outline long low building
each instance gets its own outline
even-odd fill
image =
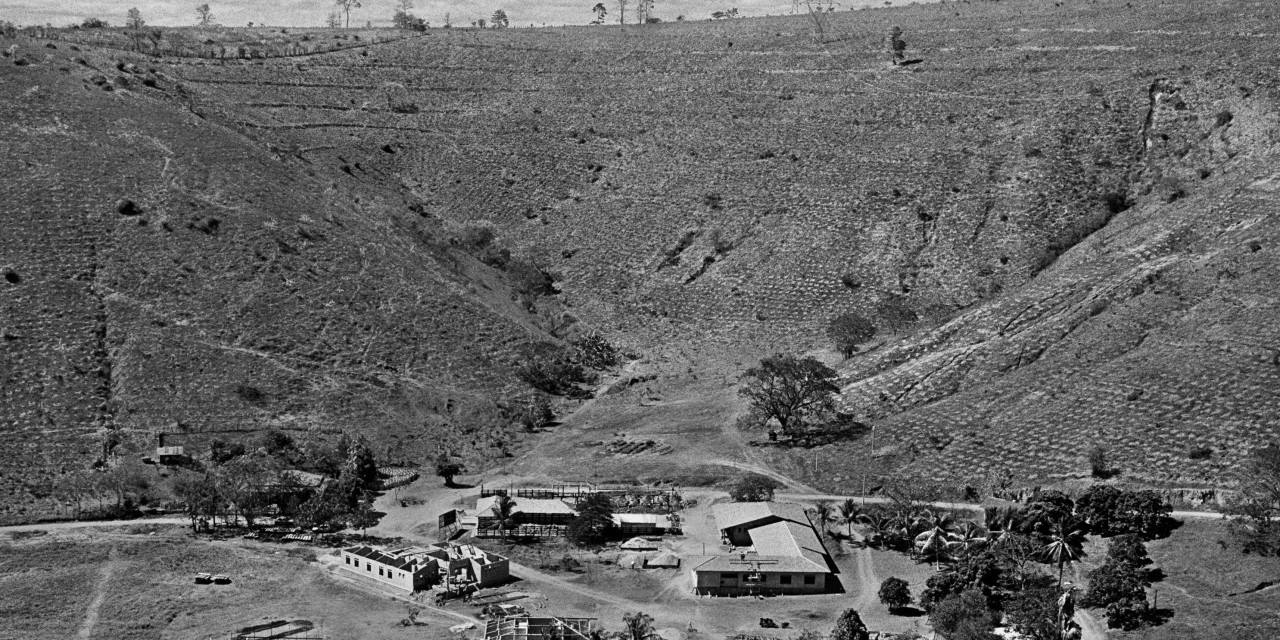
[[[814,594],[830,591],[837,586],[834,576],[836,570],[821,540],[801,506],[787,503],[758,502],[754,503],[729,503],[713,505],[713,513],[724,544],[729,547],[729,553],[712,558],[693,569],[694,592],[701,595]]]
[[[457,545],[446,543],[439,543],[424,547],[409,547],[387,550],[362,545],[342,550],[343,568],[356,574],[411,592],[425,590],[437,584],[444,584],[451,589],[466,587],[485,588],[501,584],[510,578],[509,561],[504,557],[489,553],[471,545]]]

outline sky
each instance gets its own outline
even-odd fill
[[[181,26],[195,24],[195,6],[207,1],[217,22],[229,26],[244,26],[250,23],[287,27],[323,26],[327,15],[333,10],[334,0],[0,0],[0,20],[23,25],[44,25],[65,26],[92,16],[105,20],[112,26],[122,26],[129,8],[138,7],[148,25]],[[512,27],[573,24],[586,24],[595,18],[590,9],[599,1],[603,1],[609,12],[606,21],[616,21],[618,0],[412,0],[414,13],[434,26],[442,24],[448,12],[454,25],[464,25],[478,18],[488,19],[495,9],[501,8],[509,15]],[[743,17],[792,13],[792,0],[655,0],[653,15],[668,22],[683,14],[687,19],[705,19],[714,11],[737,7]],[[397,0],[361,0],[362,7],[351,11],[352,26],[372,22],[374,26],[390,26]],[[870,5],[883,5],[883,0],[846,0],[837,4],[837,10]],[[637,0],[628,0],[628,23]]]

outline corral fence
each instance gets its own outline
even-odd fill
[[[566,525],[540,524],[522,524],[506,529],[505,538],[509,540],[530,539],[544,539],[564,536],[567,529]],[[479,525],[473,534],[475,538],[498,539],[505,537],[502,531],[498,526],[483,527]]]

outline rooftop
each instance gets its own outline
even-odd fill
[[[561,500],[557,499],[514,498],[515,506],[512,513],[541,514],[553,514],[574,515],[577,511]],[[493,507],[499,496],[489,496],[478,501],[475,510],[476,515],[483,516],[491,514]]]
[[[712,510],[718,527],[722,530],[745,525],[765,519],[772,518],[794,522],[808,526],[810,522],[803,508],[799,504],[776,502],[731,502],[712,505]]]

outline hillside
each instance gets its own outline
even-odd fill
[[[795,454],[767,452],[769,462],[818,486],[848,486],[866,470],[971,482],[1006,468],[1027,484],[1065,481],[1088,471],[1082,453],[1105,445],[1123,479],[1175,488],[1218,487],[1240,453],[1275,436],[1280,405],[1276,296],[1277,8],[1266,2],[1017,2],[927,5],[829,14],[820,39],[806,16],[653,25],[488,31],[439,30],[402,40],[287,50],[288,57],[242,59],[150,58],[123,51],[21,39],[28,66],[3,65],[4,158],[21,172],[6,203],[0,263],[15,274],[3,288],[4,423],[25,445],[3,453],[10,490],[40,493],[30,467],[52,470],[92,457],[101,430],[254,430],[269,425],[358,428],[408,460],[434,453],[438,444],[498,459],[511,433],[465,434],[455,402],[484,403],[527,391],[510,373],[515,350],[558,322],[594,328],[643,357],[631,368],[683,404],[610,413],[607,402],[595,408],[582,441],[679,412],[708,417],[707,429],[722,433],[736,414],[728,382],[752,361],[774,351],[832,354],[822,332],[831,316],[855,310],[882,328],[870,349],[841,365],[844,407],[878,429],[875,452],[868,438]],[[478,225],[492,227],[501,245],[558,277],[559,301],[528,314],[512,297],[505,278],[448,243]],[[888,68],[881,38],[893,23],[903,27],[913,65]],[[154,88],[112,66],[116,60],[156,68]],[[91,82],[98,73],[132,83],[107,93]],[[700,440],[669,469],[699,464]],[[133,216],[116,212],[121,197],[139,203]],[[1208,459],[1190,460],[1195,445],[1213,449]]]

